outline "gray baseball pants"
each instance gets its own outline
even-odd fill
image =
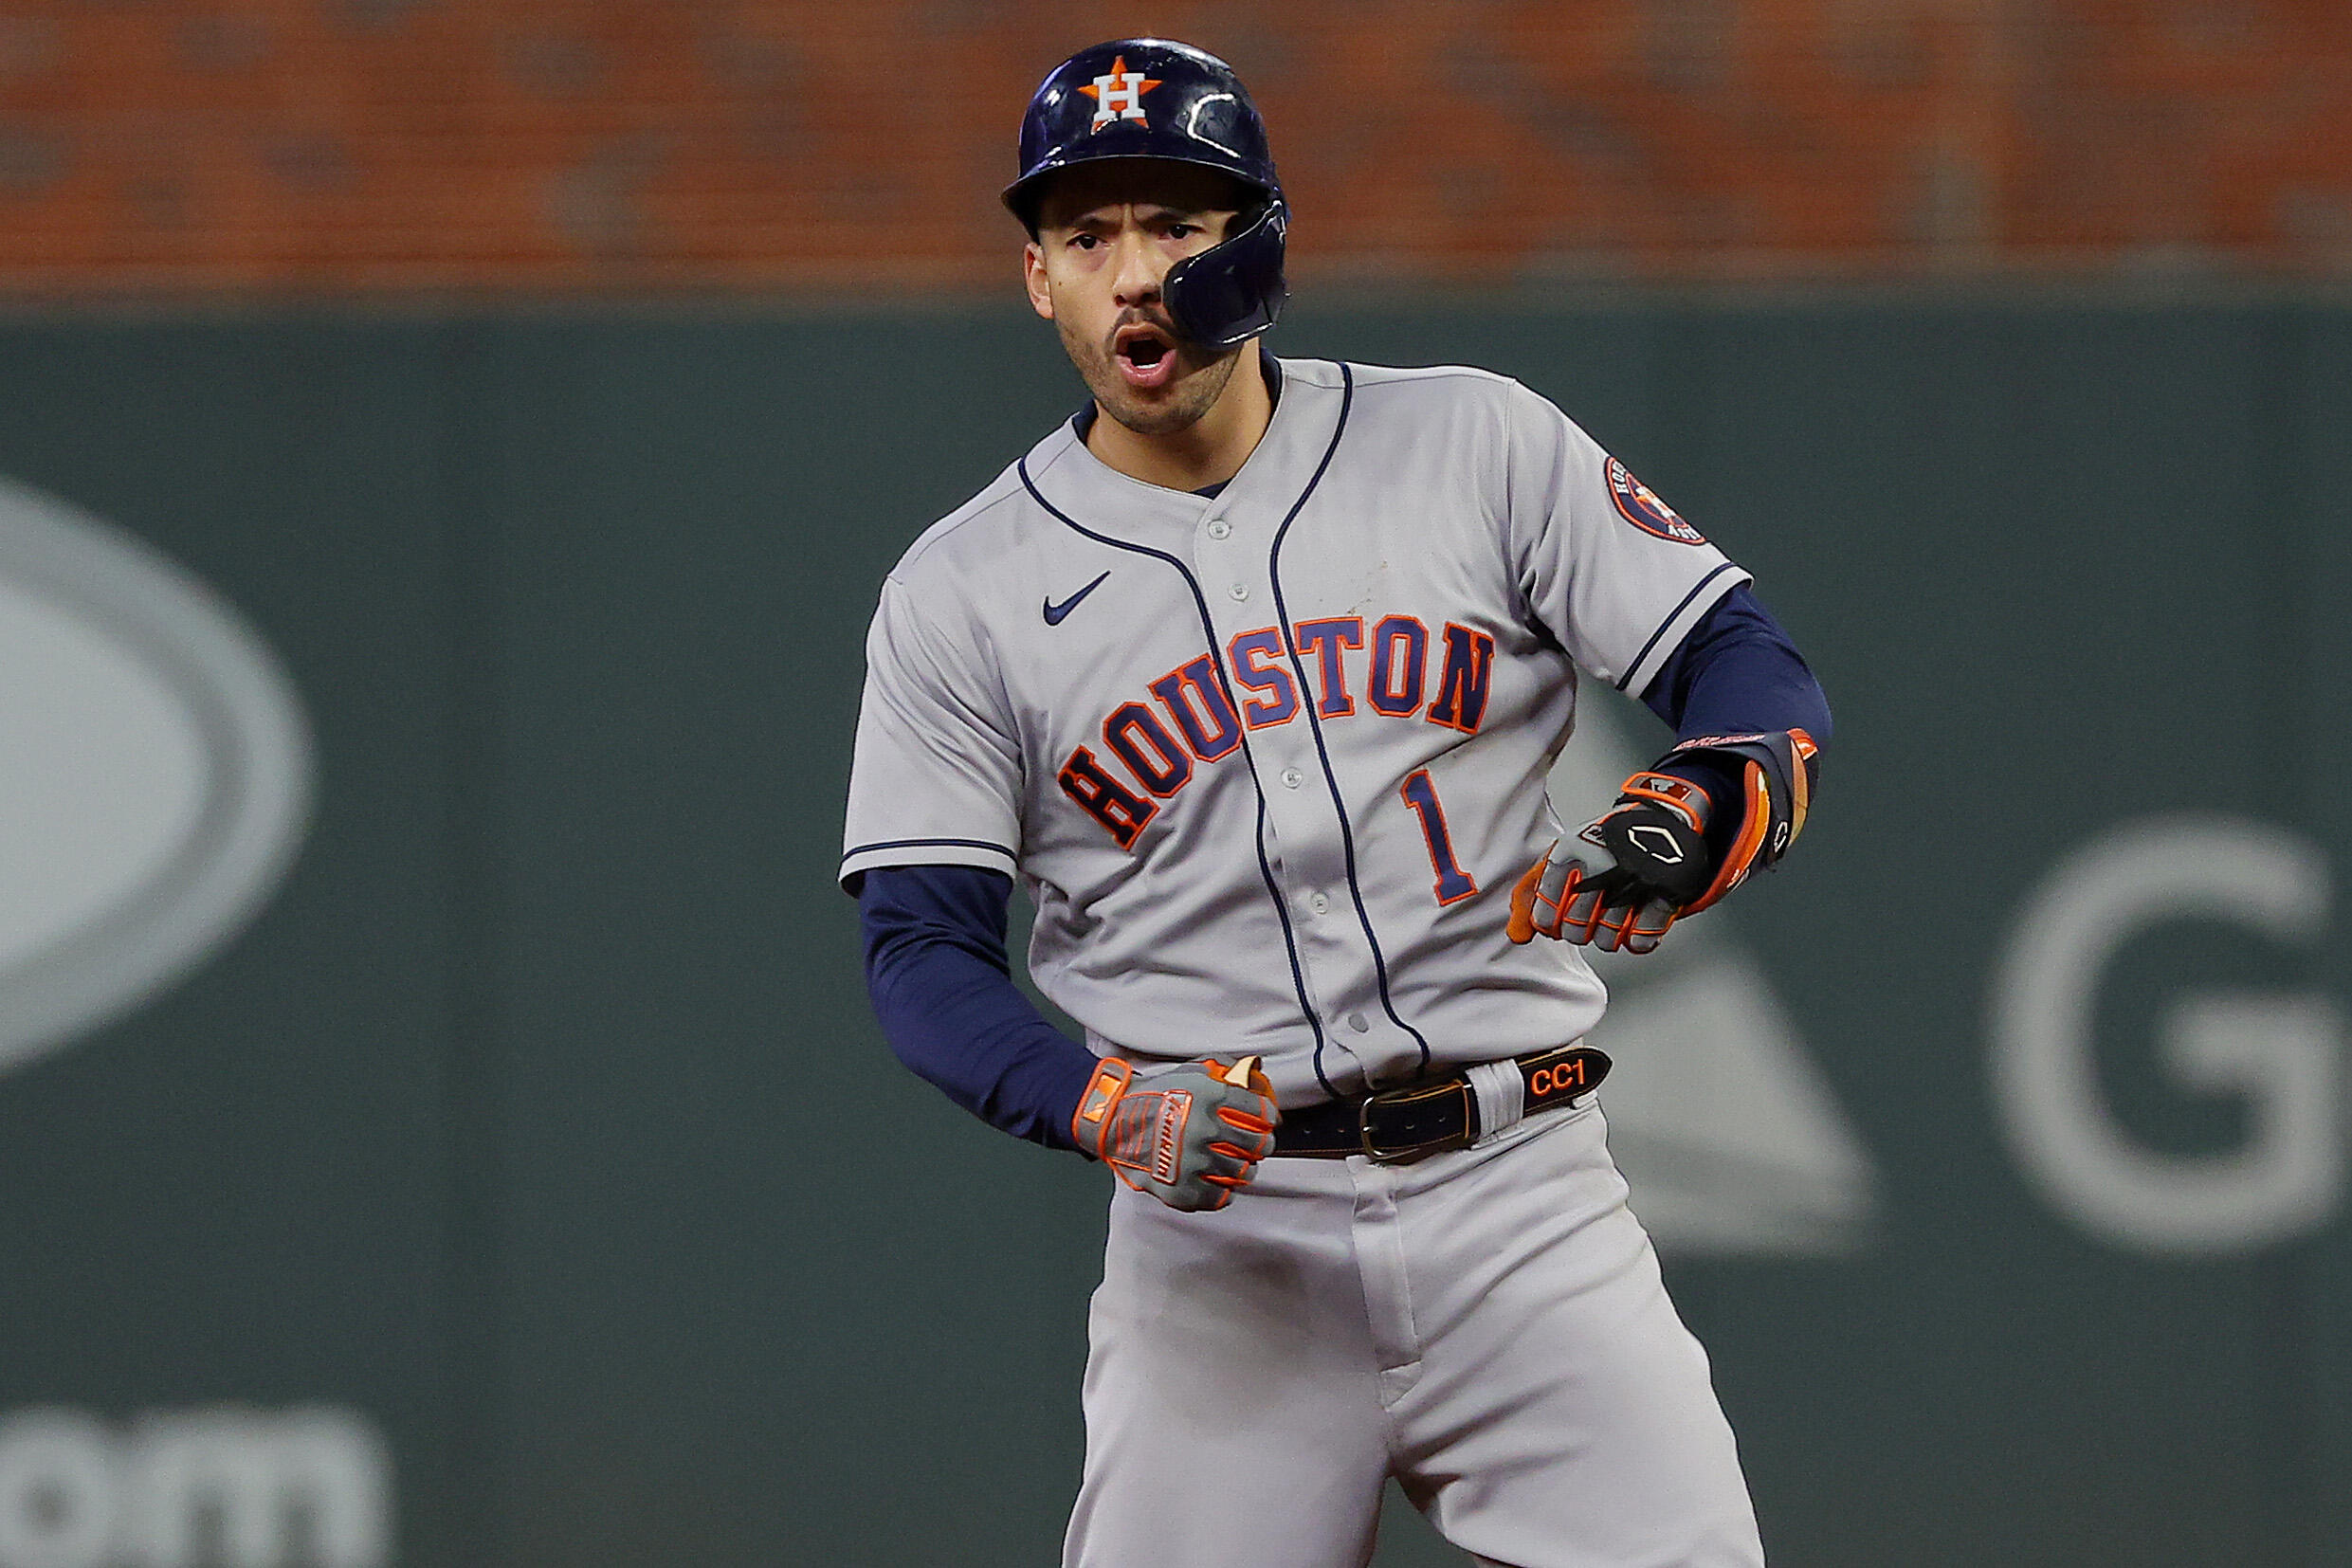
[[[1711,1386],[1705,1355],[1668,1303],[1649,1237],[1626,1205],[1627,1186],[1608,1155],[1599,1107],[1538,1114],[1470,1147],[1406,1164],[1283,1158],[1264,1161],[1253,1186],[1219,1213],[1184,1214],[1121,1187],[1112,1202],[1103,1280],[1091,1304],[1085,1473],[1064,1548],[1067,1568],[1361,1568],[1374,1550],[1379,1495],[1392,1473],[1449,1541],[1499,1568],[1762,1568],[1761,1547],[1733,1439]]]

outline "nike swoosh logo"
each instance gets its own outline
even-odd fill
[[[1082,601],[1106,579],[1110,574],[1108,570],[1057,606],[1048,598],[1045,600],[1042,607],[1043,618],[1048,626],[1058,626],[1071,611]]]

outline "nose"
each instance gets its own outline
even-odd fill
[[[1158,248],[1140,228],[1131,227],[1120,236],[1118,260],[1113,281],[1116,302],[1123,309],[1158,301],[1166,269],[1163,258],[1157,254]]]

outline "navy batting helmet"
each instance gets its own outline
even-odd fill
[[[1102,159],[1148,158],[1197,165],[1228,173],[1252,191],[1256,199],[1222,242],[1172,266],[1161,287],[1167,309],[1178,331],[1194,342],[1223,350],[1272,327],[1287,296],[1283,272],[1288,216],[1260,116],[1231,68],[1212,55],[1179,42],[1144,38],[1108,42],[1075,54],[1048,76],[1029,103],[1021,131],[1018,178],[1002,192],[1005,203],[1034,234],[1041,186],[1057,170]]]

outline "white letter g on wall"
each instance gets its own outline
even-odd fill
[[[2272,1244],[2320,1225],[2335,1208],[2343,1182],[2343,1016],[2330,999],[2310,994],[2210,990],[2189,992],[2161,1015],[2156,1046],[2160,1067],[2188,1091],[2245,1096],[2249,1129],[2240,1148],[2215,1156],[2176,1156],[2151,1151],[2131,1139],[2110,1113],[2098,1087],[2091,1020],[2102,976],[2116,952],[2135,935],[2163,921],[2197,918],[2238,922],[2281,941],[2312,942],[2325,931],[2330,893],[2325,857],[2309,841],[2270,826],[2216,816],[2179,816],[2133,822],[2069,855],[2044,881],[2015,923],[1994,983],[1991,1068],[1996,1113],[2026,1172],[2059,1211],[2104,1239],[2142,1251],[2191,1255],[2236,1252]]]

